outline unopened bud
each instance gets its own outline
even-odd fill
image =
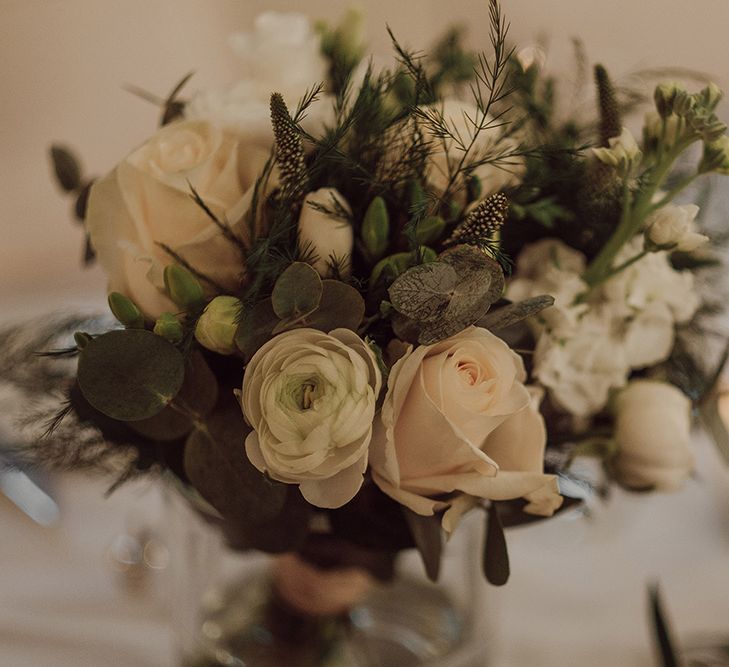
[[[708,111],[714,111],[723,96],[723,92],[719,86],[712,82],[700,92],[702,104]]]
[[[231,296],[217,296],[209,303],[198,320],[194,332],[195,337],[202,346],[218,354],[227,355],[233,354],[236,350],[235,337],[242,306],[241,300]]]
[[[677,90],[675,97],[673,107],[674,112],[679,116],[685,116],[691,113],[694,109],[696,105],[696,99],[685,90]]]
[[[361,231],[362,240],[368,252],[373,259],[379,259],[386,252],[389,242],[390,225],[389,220],[389,216],[385,202],[382,197],[378,196],[373,199],[368,207],[363,220]]]
[[[667,82],[658,85],[654,92],[654,100],[658,113],[661,117],[665,118],[673,113],[674,102],[678,91],[678,87],[676,83],[672,82]]]
[[[699,167],[699,173],[715,172],[723,174],[729,174],[729,136],[725,135],[713,142],[704,144],[704,152]]]
[[[156,321],[153,329],[154,333],[166,339],[171,343],[175,344],[181,341],[183,337],[183,327],[174,314],[170,313],[163,313]]]
[[[196,277],[188,269],[176,264],[172,264],[165,267],[164,274],[164,283],[168,293],[172,301],[181,308],[186,309],[199,304],[204,298],[204,293],[202,287]]]
[[[416,240],[419,245],[428,245],[439,240],[443,234],[446,226],[445,220],[439,216],[428,216],[418,224],[415,236]]]
[[[134,302],[119,292],[111,292],[108,297],[108,303],[111,311],[118,321],[127,328],[144,328],[144,319],[142,314]]]

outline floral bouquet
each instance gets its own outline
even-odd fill
[[[490,53],[473,53],[462,47],[459,30],[449,31],[427,56],[413,54],[392,37],[397,62],[382,70],[365,60],[358,14],[350,12],[339,25],[313,28],[303,16],[262,15],[251,33],[233,37],[247,76],[231,88],[182,96],[187,76],[162,103],[162,127],[103,178],[89,181],[68,149],[53,148],[54,167],[62,187],[77,196],[76,211],[88,234],[87,257],[95,256],[109,276],[109,306],[118,323],[76,331],[74,348],[55,353],[78,357],[77,368],[65,382],[65,403],[43,438],[23,451],[24,459],[117,471],[117,484],[138,475],[165,472],[197,507],[205,507],[235,547],[291,554],[316,567],[359,566],[386,579],[397,551],[417,547],[430,577],[437,579],[444,541],[465,513],[483,509],[488,519],[482,567],[489,581],[502,585],[510,575],[503,528],[547,516],[584,498],[586,485],[569,472],[575,456],[598,456],[609,479],[636,490],[676,488],[692,470],[689,431],[692,406],[700,406],[725,448],[727,439],[710,397],[722,366],[697,336],[713,303],[699,292],[697,272],[717,263],[698,224],[698,206],[672,202],[702,174],[729,173],[729,139],[715,112],[722,93],[713,83],[692,94],[678,82],[657,85],[640,144],[623,125],[623,116],[647,103],[642,94],[615,88],[603,66],[596,66],[597,115],[566,116],[556,107],[555,82],[545,71],[538,49],[509,49],[506,22],[496,1],[490,2]]]

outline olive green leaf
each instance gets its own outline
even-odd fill
[[[504,585],[508,581],[510,574],[509,558],[503,526],[499,514],[496,503],[491,502],[488,510],[486,532],[483,555],[483,570],[486,578],[492,585],[499,586]]]
[[[403,507],[403,511],[417,549],[423,562],[427,576],[432,581],[436,581],[439,575],[443,545],[443,533],[440,516],[436,515],[428,516],[423,516]]]
[[[308,264],[301,262],[294,262],[280,275],[274,286],[271,299],[274,313],[282,320],[300,317],[309,313],[316,309],[322,299],[322,281],[316,270]]]
[[[489,312],[477,322],[478,326],[494,331],[501,330],[518,323],[553,305],[555,299],[549,295],[540,295],[522,301],[510,304]]]
[[[198,418],[203,419],[213,410],[218,398],[218,384],[215,376],[206,362],[202,354],[195,351],[186,362],[184,382],[176,397],[176,402],[183,406],[186,411],[195,414]],[[191,417],[178,409],[168,406],[154,416],[142,420],[128,422],[129,427],[141,435],[150,439],[163,442],[174,441],[188,434],[193,428],[193,422]]]
[[[245,450],[245,439],[250,430],[245,423],[240,407],[232,400],[224,408],[210,416],[205,426],[194,430],[188,438],[185,448],[184,462],[185,470],[192,484],[203,497],[228,521],[238,524],[243,528],[271,521],[282,509],[286,500],[287,486],[271,482],[249,462]]]
[[[504,276],[500,266],[478,249],[470,246],[460,245],[443,252],[435,262],[419,265],[408,270],[395,280],[388,291],[393,306],[402,315],[415,322],[419,329],[418,342],[422,344],[431,344],[458,333],[481,318],[492,304],[501,297],[504,287]]]
[[[148,418],[160,412],[170,404],[182,387],[185,371],[184,357],[172,344],[151,332],[140,329],[128,329],[108,332],[91,340],[80,352],[77,379],[83,395],[92,406],[109,417],[123,421],[134,421]]]

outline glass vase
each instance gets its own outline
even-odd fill
[[[413,550],[401,551],[395,558],[393,580],[383,583],[358,567],[322,569],[291,553],[275,555],[233,549],[227,544],[215,516],[178,489],[167,490],[170,561],[170,602],[178,665],[185,667],[355,667],[436,665],[440,667],[483,667],[488,664],[483,597],[485,588],[480,571],[481,536],[477,517],[466,518],[445,547],[438,583],[428,581],[418,554]]]

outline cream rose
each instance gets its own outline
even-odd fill
[[[223,131],[204,121],[181,121],[165,126],[143,145],[131,154],[108,175],[94,184],[91,190],[86,221],[92,243],[101,264],[109,276],[109,290],[120,292],[134,301],[148,318],[155,318],[163,312],[178,310],[164,293],[163,273],[164,267],[174,261],[159,245],[164,243],[196,269],[226,289],[238,287],[245,273],[241,253],[189,196],[191,183],[214,213],[231,224],[233,232],[246,239],[248,229],[242,220],[252,197],[252,186],[267,157],[267,151],[243,146],[234,135]]]
[[[457,335],[433,345],[416,347],[395,363],[391,371],[380,420],[376,423],[370,457],[374,480],[382,491],[418,514],[427,515],[451,507],[444,517],[444,527],[451,530],[471,498],[503,500],[524,497],[528,502],[526,512],[550,516],[561,504],[556,477],[543,474],[543,457],[546,439],[544,423],[524,382],[526,375],[521,359],[500,339],[485,329],[470,327]]]
[[[246,453],[253,465],[279,481],[298,484],[303,497],[317,507],[334,508],[342,506],[354,497],[360,488],[367,465],[376,402],[381,386],[381,375],[374,355],[366,343],[351,330],[337,329],[327,334],[311,329],[297,329],[276,336],[258,350],[246,367],[243,384],[242,410],[253,430],[245,440]]]
[[[691,402],[681,391],[671,384],[649,380],[634,380],[616,398],[615,438],[618,448],[615,460],[615,470],[622,483],[631,488],[654,488],[664,491],[676,490],[693,470],[694,461],[690,446]]]

